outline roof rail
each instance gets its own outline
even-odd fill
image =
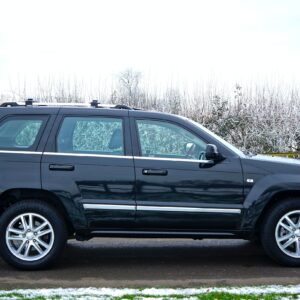
[[[5,102],[0,105],[0,107],[9,107],[24,106],[32,106],[34,102],[35,101],[31,98],[27,98],[29,99],[25,100],[24,104],[21,104],[17,102]]]
[[[31,106],[71,106],[78,107],[76,106],[82,107],[86,107],[89,105],[86,103],[62,103],[58,102],[52,103],[51,102],[47,103],[38,102],[31,98],[29,98],[23,102],[5,102],[1,104],[0,103],[0,107],[4,107]],[[100,108],[117,109],[138,110],[137,108],[132,108],[126,105],[120,104],[102,104],[97,101],[99,100],[92,100],[90,103],[91,107]]]
[[[32,106],[34,101],[32,98],[28,98],[25,102],[25,106]]]
[[[21,106],[16,102],[5,102],[1,104],[0,107],[10,107]]]
[[[115,107],[113,108],[120,109],[135,109],[133,108],[132,108],[126,105],[115,105]]]
[[[90,102],[91,106],[97,108],[99,103],[98,100],[92,100],[92,102]]]
[[[92,102],[90,102],[90,104],[92,107],[99,108],[104,108],[121,109],[134,109],[136,108],[132,108],[126,105],[118,104],[117,105],[113,104],[102,104],[97,101],[99,100],[92,100]]]

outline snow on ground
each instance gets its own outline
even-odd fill
[[[59,296],[65,299],[76,297],[83,297],[88,295],[91,298],[96,297],[99,299],[109,297],[121,297],[125,295],[164,297],[173,295],[188,296],[213,292],[225,292],[233,294],[244,294],[242,295],[251,294],[255,295],[276,293],[285,294],[300,294],[300,284],[298,285],[283,286],[281,285],[257,286],[234,287],[188,288],[152,288],[138,289],[126,288],[122,289],[114,288],[69,288],[65,289],[61,288],[49,289],[26,289],[4,290],[0,290],[0,297],[8,294],[15,293],[31,298],[41,296],[46,297]]]

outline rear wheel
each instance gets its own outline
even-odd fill
[[[268,255],[280,263],[289,266],[300,266],[300,199],[286,199],[274,207],[268,214],[263,222],[261,234],[261,242]]]
[[[3,258],[10,264],[18,268],[30,270],[39,269],[48,267],[55,262],[59,255],[62,251],[67,239],[67,230],[61,215],[55,209],[44,202],[31,200],[16,203],[8,208],[3,214],[0,219],[0,251]]]

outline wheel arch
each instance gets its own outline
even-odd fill
[[[15,203],[21,201],[36,199],[44,201],[49,204],[61,214],[64,219],[70,236],[74,233],[74,227],[69,216],[66,208],[60,199],[55,193],[45,190],[41,189],[25,188],[15,188],[4,191],[0,196],[0,214],[2,214],[6,208]]]
[[[278,191],[277,193],[273,194],[271,198],[269,200],[264,207],[261,213],[257,219],[255,223],[255,233],[258,234],[260,230],[262,224],[265,217],[272,209],[275,206],[279,203],[284,201],[289,198],[299,198],[299,204],[300,202],[300,190],[287,190],[283,191]]]

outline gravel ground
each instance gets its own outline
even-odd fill
[[[17,271],[0,260],[0,289],[24,288],[85,287],[185,287],[237,285],[300,284],[300,268],[290,268],[279,266],[266,256],[261,247],[247,241],[235,240],[209,240],[165,239],[118,239],[102,238],[84,242],[70,241],[61,259],[55,267],[50,270],[29,272]]]

